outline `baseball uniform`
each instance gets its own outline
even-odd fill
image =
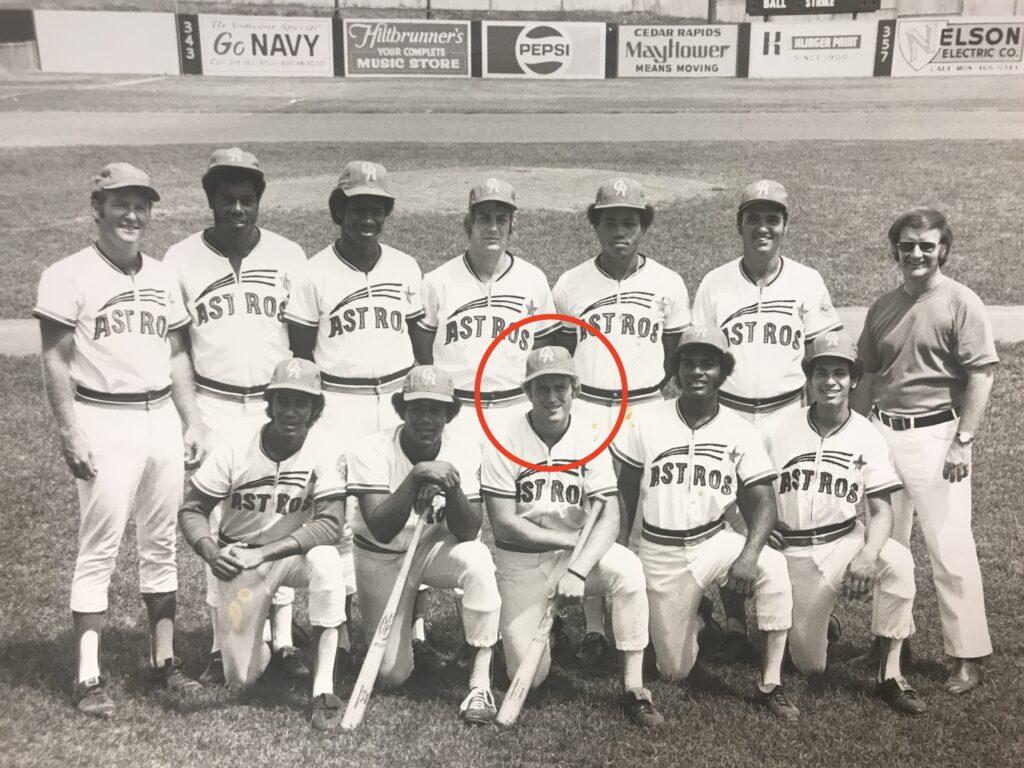
[[[869,497],[896,492],[902,487],[883,437],[867,419],[853,411],[844,425],[827,437],[819,434],[811,418],[813,405],[780,419],[765,444],[779,475],[776,481],[779,529],[788,545],[784,551],[793,588],[793,622],[788,637],[791,656],[798,669],[808,674],[825,670],[829,616],[839,595],[848,566],[865,544],[865,529],[857,519],[857,505]],[[907,547],[890,538],[882,547],[876,564],[872,608],[872,632],[875,636],[902,639],[911,635],[911,615],[915,588],[912,555]]]
[[[309,620],[316,627],[336,627],[345,622],[345,596],[352,574],[345,574],[336,543],[343,521],[328,514],[314,514],[314,504],[346,496],[346,456],[332,435],[318,425],[311,429],[299,450],[282,461],[273,461],[263,449],[263,428],[246,425],[218,445],[190,480],[197,490],[214,499],[222,500],[222,515],[217,536],[219,546],[239,544],[256,547],[290,536],[297,540],[304,553],[265,563],[229,581],[217,581],[218,618],[225,674],[231,684],[248,685],[255,681],[269,662],[270,654],[263,641],[262,631],[272,596],[280,585],[309,588]],[[248,658],[234,652],[257,646],[257,653]],[[260,610],[246,611],[244,603],[256,601]]]
[[[980,298],[967,287],[940,274],[938,283],[927,293],[915,299],[901,286],[880,297],[869,309],[858,347],[866,372],[877,374],[874,392],[876,401],[873,419],[887,443],[904,487],[894,498],[894,538],[907,545],[916,509],[931,559],[946,653],[954,657],[971,659],[990,655],[992,648],[985,612],[982,580],[971,524],[971,475],[954,484],[942,478],[945,455],[955,435],[968,372],[998,362],[991,326]]]
[[[80,505],[79,548],[71,590],[71,610],[84,614],[107,610],[107,591],[129,514],[135,515],[140,587],[143,594],[174,592],[177,588],[176,559],[176,522],[183,484],[183,448],[181,420],[170,402],[171,378],[169,333],[189,324],[173,273],[164,264],[140,253],[140,268],[133,274],[125,274],[93,244],[48,267],[41,277],[34,316],[74,330],[70,374],[75,390],[75,418],[86,438],[96,469],[94,478],[77,481]]]
[[[433,509],[426,511],[427,520],[395,618],[396,625],[382,662],[377,682],[386,687],[396,687],[406,681],[413,670],[412,615],[415,593],[421,584],[437,588],[463,590],[462,616],[466,642],[475,648],[490,648],[497,640],[500,599],[494,577],[494,565],[487,547],[478,540],[460,542],[449,530],[445,522],[444,496],[435,496]],[[391,541],[381,542],[374,537],[360,513],[353,522],[359,605],[367,643],[373,638],[399,571],[417,520],[416,513],[410,514],[405,526]],[[352,450],[348,488],[353,495],[392,494],[404,481],[415,466],[401,446],[400,437],[405,425],[399,424],[365,438]],[[479,502],[479,453],[476,445],[457,436],[445,426],[436,460],[451,463],[459,473],[462,491],[470,502]]]
[[[745,537],[725,528],[724,513],[736,501],[738,483],[751,484],[776,477],[757,428],[725,407],[708,422],[694,430],[687,425],[675,400],[659,403],[642,414],[636,427],[611,444],[613,454],[623,463],[641,472],[637,514],[642,516],[642,538],[640,550],[650,604],[650,630],[661,674],[668,680],[687,678],[697,658],[697,635],[702,623],[696,611],[704,591],[713,583],[724,584],[730,568],[744,546]],[[767,631],[788,630],[791,621],[792,596],[785,560],[780,553],[763,547],[758,558],[756,589],[758,628]]]
[[[480,480],[484,496],[516,500],[516,514],[544,528],[569,532],[579,531],[584,527],[589,501],[616,493],[616,480],[610,456],[606,451],[578,469],[541,472],[519,466],[500,453],[494,445],[485,448]],[[572,555],[568,550],[528,552],[512,543],[495,540],[498,587],[501,594],[501,633],[509,676],[514,677]],[[641,565],[635,554],[618,544],[612,544],[585,579],[585,595],[609,597],[616,646],[625,652],[645,649],[648,641],[648,606]],[[592,430],[573,417],[563,437],[550,449],[534,430],[525,413],[508,422],[500,433],[500,442],[510,452],[528,462],[545,466],[570,464],[589,455],[599,444]],[[532,684],[535,688],[546,678],[550,667],[550,647],[546,647]]]
[[[723,385],[719,395],[721,404],[740,414],[766,434],[772,430],[772,420],[782,417],[784,411],[802,408],[804,376],[800,366],[806,344],[822,333],[842,327],[822,278],[818,271],[781,256],[778,272],[768,283],[760,286],[748,275],[741,258],[718,267],[704,277],[695,295],[692,313],[693,324],[721,328],[729,339],[730,351],[736,359],[735,370]]]
[[[422,329],[434,334],[433,362],[451,375],[463,408],[450,426],[474,436],[482,443],[484,438],[475,410],[474,390],[476,374],[483,355],[490,343],[512,323],[532,315],[553,313],[554,307],[547,279],[540,269],[509,253],[509,263],[505,271],[488,284],[483,283],[474,271],[467,254],[455,257],[426,275],[422,287],[423,316],[418,321]],[[557,331],[558,323],[538,322],[525,325],[507,336],[490,356],[481,384],[482,400],[492,432],[526,402],[521,387],[526,358],[537,340]],[[504,416],[499,411],[510,409]]]

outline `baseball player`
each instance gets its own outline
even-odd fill
[[[873,419],[886,440],[905,488],[894,499],[894,539],[908,544],[915,510],[928,548],[939,605],[945,652],[954,659],[954,667],[944,686],[953,694],[963,694],[978,686],[982,678],[981,660],[993,652],[984,606],[982,579],[971,526],[971,452],[988,402],[998,358],[986,310],[974,291],[942,274],[954,239],[947,217],[933,209],[921,208],[905,213],[895,220],[887,233],[894,258],[902,273],[904,284],[880,297],[869,309],[858,347],[867,374],[864,384],[856,390],[855,407],[864,414],[873,403]]]
[[[292,278],[290,297],[284,315],[288,322],[291,348],[296,356],[316,361],[321,371],[326,403],[322,425],[349,445],[398,421],[390,400],[414,362],[409,328],[422,314],[420,299],[421,270],[412,256],[379,242],[396,200],[389,191],[386,167],[371,161],[354,161],[346,164],[328,201],[331,217],[341,230],[338,240],[312,257]],[[356,499],[350,497],[342,546],[345,565],[354,575],[350,523],[357,513]],[[343,631],[344,660],[348,658],[349,638]]]
[[[469,193],[469,208],[463,222],[469,243],[465,253],[452,259],[426,275],[422,287],[423,314],[412,332],[417,361],[424,364],[435,364],[448,372],[454,380],[456,396],[464,406],[452,427],[468,431],[483,445],[485,440],[475,409],[474,386],[477,370],[486,347],[509,325],[529,316],[554,312],[548,280],[542,271],[507,250],[517,206],[515,190],[507,181],[492,177],[475,185]],[[508,410],[526,403],[520,385],[526,357],[533,347],[553,343],[558,323],[538,322],[525,325],[508,335],[491,356],[482,379],[481,398],[492,431],[512,412]]]
[[[688,292],[681,276],[640,252],[642,237],[654,220],[654,207],[648,203],[642,185],[632,178],[620,177],[603,182],[586,214],[602,249],[598,256],[567,271],[558,279],[552,292],[557,312],[582,319],[601,331],[612,342],[626,371],[628,384],[628,408],[622,428],[630,430],[639,411],[662,400],[661,387],[671,372],[666,370],[666,361],[677,346],[679,335],[690,320]],[[573,324],[563,324],[558,341],[574,355],[582,389],[574,412],[605,438],[618,417],[622,396],[622,385],[618,369],[608,351],[598,338]],[[594,669],[609,653],[601,598],[584,599],[586,633],[577,650],[577,658],[585,668]],[[628,537],[628,545],[636,552],[640,549],[638,523]]]
[[[419,513],[426,515],[427,528],[420,540],[399,604],[392,633],[377,679],[384,687],[397,687],[409,678],[414,666],[411,631],[413,602],[419,585],[464,591],[462,617],[466,642],[476,649],[469,682],[470,691],[460,706],[460,717],[469,724],[488,724],[496,713],[490,679],[492,650],[497,638],[500,602],[491,554],[478,537],[482,520],[479,491],[479,452],[476,444],[448,427],[460,408],[449,374],[437,366],[415,366],[405,377],[401,391],[393,395],[393,405],[402,423],[365,438],[351,453],[349,489],[358,498],[360,513],[354,521],[358,594],[367,642],[372,640],[402,564]]]
[[[108,588],[129,514],[134,514],[139,561],[139,583],[151,627],[151,660],[155,680],[169,690],[188,693],[200,687],[182,673],[172,645],[176,602],[176,510],[181,499],[184,466],[195,467],[204,455],[205,431],[194,402],[192,372],[187,352],[186,328],[189,323],[174,276],[166,266],[142,253],[140,246],[158,195],[147,173],[124,162],[105,166],[93,182],[91,203],[97,228],[96,242],[48,267],[41,276],[34,316],[40,320],[44,384],[57,425],[64,457],[77,481],[80,509],[79,548],[70,594],[78,665],[72,700],[81,712],[98,717],[111,717],[115,709],[100,671],[99,647],[108,605]]]
[[[781,670],[793,604],[785,557],[764,545],[776,521],[775,497],[771,482],[776,476],[757,428],[718,403],[718,390],[736,366],[724,333],[719,328],[694,325],[684,330],[672,359],[681,393],[677,400],[663,402],[641,414],[636,428],[612,444],[612,450],[622,463],[618,486],[627,507],[626,521],[632,523],[634,513],[642,516],[641,559],[646,577],[651,616],[651,634],[661,675],[668,680],[686,679],[695,664],[698,650],[697,638],[703,622],[697,611],[704,591],[714,583],[757,598],[757,624],[764,633],[764,650],[758,687],[760,702],[775,716],[791,722],[800,714],[782,690]],[[725,527],[725,509],[737,502],[747,524],[746,537]]]
[[[196,402],[212,440],[222,439],[243,426],[254,429],[267,421],[263,394],[276,363],[290,354],[283,312],[288,296],[288,276],[307,262],[301,246],[257,225],[260,203],[266,185],[264,174],[255,155],[238,148],[214,150],[201,182],[213,215],[213,225],[169,247],[164,262],[175,272],[191,321],[189,332],[191,357],[195,368]],[[291,642],[293,590],[283,586],[275,597],[272,619],[274,652],[285,670],[297,676],[309,673]],[[223,684],[224,678],[219,639],[216,633],[216,577],[207,569],[207,601],[214,630],[210,661],[200,680],[207,684]],[[209,522],[216,532],[219,508]]]
[[[643,727],[655,727],[664,721],[643,684],[643,653],[648,641],[648,605],[642,568],[637,555],[616,542],[620,525],[615,478],[610,455],[605,452],[581,467],[547,472],[524,468],[490,445],[485,449],[481,474],[481,486],[495,539],[498,585],[501,596],[501,633],[509,676],[514,677],[552,598],[564,602],[581,600],[585,595],[606,597],[610,600],[614,637],[622,659],[622,705],[631,721]],[[509,420],[500,433],[501,444],[517,458],[546,467],[571,464],[590,455],[600,444],[593,431],[572,413],[574,400],[580,388],[572,356],[560,345],[533,350],[528,357],[522,387],[530,402],[530,411]],[[590,513],[600,515],[574,561],[569,561]],[[544,681],[550,668],[550,642],[531,684],[536,687]]]
[[[263,628],[273,595],[282,584],[309,589],[309,619],[313,626],[316,657],[312,686],[311,725],[318,730],[329,729],[343,709],[333,690],[333,674],[339,626],[344,623],[346,589],[340,555],[336,547],[344,520],[346,457],[333,435],[313,427],[324,407],[318,368],[312,362],[290,357],[277,365],[264,392],[268,423],[255,428],[243,422],[233,434],[218,444],[192,478],[179,518],[184,537],[216,575],[224,669],[230,684],[243,687],[254,683],[272,658],[263,640]],[[218,532],[214,533],[208,520],[217,504],[223,508]]]
[[[904,679],[899,666],[903,641],[912,631],[911,613],[915,591],[913,558],[907,547],[890,538],[892,524],[891,494],[902,487],[881,433],[865,418],[849,409],[849,395],[863,374],[852,339],[842,332],[829,332],[814,339],[804,363],[812,405],[781,418],[765,444],[777,470],[778,521],[768,543],[785,554],[793,590],[793,620],[789,635],[789,650],[796,667],[805,674],[825,671],[829,616],[840,594],[854,599],[872,591],[872,631],[882,642],[877,693],[897,711],[913,715],[925,712],[925,705]],[[868,526],[857,521],[857,505],[867,499]]]
[[[742,192],[735,221],[742,244],[742,256],[707,273],[695,294],[692,313],[693,323],[724,330],[737,366],[720,393],[720,403],[756,425],[764,437],[772,431],[774,421],[803,406],[802,393],[805,380],[801,367],[805,346],[820,334],[843,327],[819,272],[782,256],[788,224],[789,202],[786,187],[775,181],[766,179],[750,183]],[[745,608],[734,596],[723,596],[728,621],[724,648],[726,657],[736,658],[747,652]],[[742,531],[742,520],[730,510],[729,522]]]

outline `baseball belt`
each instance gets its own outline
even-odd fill
[[[207,394],[223,399],[239,402],[243,402],[262,396],[266,390],[266,384],[248,387],[220,382],[195,373],[194,378],[196,386]]]
[[[949,409],[919,416],[906,416],[895,414],[890,414],[880,410],[876,405],[872,405],[872,411],[883,424],[894,431],[901,431],[940,424],[952,421],[957,417],[955,409]]]
[[[752,413],[774,410],[801,397],[803,392],[803,386],[792,391],[768,398],[748,398],[728,393],[720,390],[719,395],[720,401],[732,409]]]
[[[480,393],[481,402],[487,404],[499,403],[519,398],[526,398],[521,388],[490,391]],[[475,403],[475,394],[473,390],[455,389],[454,394],[460,400],[466,403]]]
[[[618,403],[622,401],[623,390],[619,389],[609,390],[581,384],[581,399],[601,403]],[[646,398],[653,400],[655,395],[660,395],[661,384],[652,386],[632,389],[628,390],[628,401],[636,402]]]
[[[789,546],[800,547],[812,546],[831,542],[844,537],[854,530],[856,525],[856,517],[842,522],[810,529],[790,530],[775,529],[783,538]]]
[[[375,390],[386,385],[394,384],[405,377],[412,366],[410,366],[380,377],[341,377],[326,373],[321,373],[321,380],[325,391],[340,392],[366,390]]]
[[[136,393],[108,393],[88,388],[77,384],[75,390],[75,399],[83,403],[98,404],[118,407],[139,408],[147,409],[169,398],[171,391],[170,385],[158,390]]]
[[[641,535],[643,539],[658,544],[666,546],[687,547],[702,543],[725,528],[725,518],[724,514],[718,518],[708,523],[690,529],[680,530],[665,529],[643,522]]]
[[[392,555],[401,555],[405,554],[406,550],[395,550],[384,548],[374,543],[360,534],[353,535],[353,542],[356,547],[365,551],[377,554]]]

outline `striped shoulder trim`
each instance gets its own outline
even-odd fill
[[[323,501],[343,500],[346,499],[348,494],[346,490],[338,488],[334,488],[332,489],[328,489],[322,492],[318,492],[314,494],[314,500],[318,502]]]
[[[356,495],[363,495],[371,493],[390,493],[390,488],[386,485],[378,485],[364,484],[349,482],[347,488],[349,494]]]
[[[904,486],[901,482],[895,481],[879,486],[866,489],[865,494],[868,498],[902,490]]]
[[[56,315],[36,307],[31,314],[38,319],[48,320],[59,324],[66,327],[74,329],[76,326],[76,321]]]
[[[191,317],[187,317],[179,323],[173,324],[168,326],[168,331],[173,331],[181,329],[190,326],[192,322]]]
[[[843,322],[838,318],[833,324],[818,330],[812,334],[808,334],[805,338],[805,344],[810,342],[822,334],[834,331],[838,331],[843,329]]]
[[[641,469],[643,468],[643,464],[639,462],[635,459],[619,451],[613,443],[609,449],[615,458],[622,462],[634,468]]]
[[[773,469],[771,469],[750,477],[748,478],[740,478],[744,485],[752,485],[766,480],[770,480],[774,481],[778,476],[777,472]]]
[[[681,333],[688,325],[681,325],[676,327],[667,327],[663,329],[663,334],[670,334]]]
[[[311,321],[295,315],[286,310],[283,314],[285,320],[293,322],[310,327],[316,328],[319,324],[318,321]]]
[[[193,476],[190,481],[195,488],[210,498],[219,499],[225,499],[229,494],[227,493],[221,494],[211,490]]]

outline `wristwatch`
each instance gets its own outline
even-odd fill
[[[972,444],[974,440],[974,435],[972,432],[962,431],[958,431],[955,435],[955,439],[957,443],[963,446],[967,446]]]

